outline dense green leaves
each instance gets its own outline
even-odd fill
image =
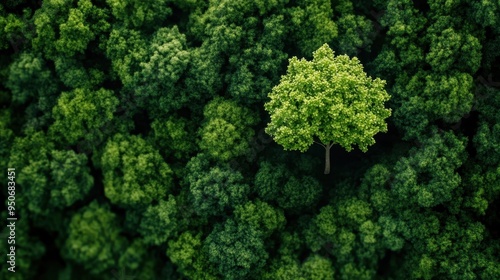
[[[110,211],[108,205],[99,205],[98,201],[94,201],[72,217],[69,226],[69,233],[64,245],[63,253],[67,259],[74,261],[82,265],[89,271],[94,274],[100,273],[116,265],[120,253],[124,248],[124,239],[120,234],[120,230],[116,214]]]
[[[175,26],[171,28],[159,28],[150,39],[138,30],[119,28],[113,29],[107,42],[106,54],[112,61],[113,68],[122,83],[125,96],[132,96],[134,104],[126,104],[149,109],[153,116],[163,116],[170,111],[178,109],[199,98],[196,94],[191,95],[186,91],[181,91],[179,81],[187,69],[191,56],[190,52],[186,46],[186,37],[180,33],[178,28]]]
[[[373,80],[364,73],[362,66],[357,58],[351,59],[345,55],[335,56],[333,52],[326,44],[313,53],[314,59],[310,61],[292,58],[288,67],[287,75],[283,76],[280,84],[273,89],[269,96],[271,100],[264,106],[271,116],[271,121],[266,130],[274,139],[278,143],[288,150],[295,150],[306,151],[316,138],[327,146],[332,142],[340,145],[350,152],[355,144],[365,152],[369,146],[375,143],[373,136],[380,131],[388,131],[384,120],[390,115],[390,111],[384,107],[384,102],[388,100],[389,96],[384,89],[385,82],[377,78]]]
[[[60,30],[61,38],[56,41],[56,49],[60,52],[71,56],[75,53],[81,53],[85,50],[87,45],[89,41],[93,39],[94,35],[90,30],[89,26],[84,26],[84,16],[82,12],[75,9],[70,9],[68,17],[67,22],[60,24]]]
[[[136,0],[119,1],[115,0],[105,0],[111,9],[112,14],[116,19],[133,28],[146,27],[156,27],[166,20],[168,16],[172,14],[172,10],[168,4],[169,0],[159,0],[147,2]]]
[[[166,196],[172,188],[172,172],[170,168],[156,150],[142,138],[138,136],[126,136],[118,134],[109,140],[105,147],[99,162],[98,162],[103,171],[103,179],[105,195],[111,202],[122,206],[137,207],[148,205],[153,201],[158,201]]]
[[[220,274],[226,279],[241,279],[250,276],[250,273],[254,273],[263,267],[268,256],[264,246],[263,240],[261,239],[257,230],[250,226],[245,224],[238,224],[232,220],[227,220],[225,223],[216,225],[214,229],[207,238],[205,248],[207,252],[209,261],[215,266]]]
[[[325,174],[330,174],[330,149],[333,144],[338,144],[348,151],[352,150],[354,146],[358,146],[360,150],[366,152],[369,146],[375,144],[374,135],[388,130],[384,120],[390,116],[391,110],[384,107],[384,102],[388,100],[389,96],[384,88],[386,82],[378,78],[374,79],[367,76],[357,58],[350,59],[347,55],[336,56],[326,43],[313,53],[313,60],[309,61],[295,57],[290,60],[286,75],[282,76],[280,83],[274,87],[269,96],[271,100],[264,105],[271,116],[271,120],[265,131],[272,136],[277,143],[283,146],[285,150],[298,150],[304,152],[316,141],[326,149]]]
[[[465,158],[464,151],[466,142],[449,133],[443,135],[436,134],[423,143],[420,149],[411,150],[412,155],[409,157],[404,157],[396,163],[395,170],[395,175],[392,187],[396,193],[407,201],[413,200],[423,207],[431,207],[452,200],[453,190],[460,186],[461,178],[455,171],[463,162]]]
[[[308,176],[305,176],[297,178],[286,166],[282,164],[274,165],[269,162],[262,162],[255,178],[255,189],[257,193],[263,200],[271,202],[276,202],[280,207],[294,211],[304,209],[313,205],[318,199],[322,189],[318,181],[312,177]]]
[[[239,106],[234,102],[218,98],[207,104],[204,110],[205,121],[198,133],[201,137],[199,144],[200,148],[205,151],[214,158],[219,160],[224,161],[243,155],[249,151],[249,141],[255,132],[249,127],[257,122],[255,114],[246,108]]]
[[[106,125],[110,126],[110,123],[113,119],[113,115],[118,104],[118,100],[114,95],[112,91],[101,88],[95,91],[83,88],[78,88],[70,92],[65,92],[61,93],[57,104],[53,109],[54,124],[51,126],[51,130],[62,142],[70,144],[75,144],[78,140],[83,139],[89,142],[98,142],[102,141],[104,137],[101,128]]]
[[[102,70],[92,67],[86,67],[86,63],[92,63],[92,61],[85,61],[85,64],[77,59],[73,58],[59,57],[54,61],[56,73],[61,81],[66,87],[73,88],[95,88],[103,82],[105,75]]]
[[[47,67],[44,59],[39,56],[32,53],[22,53],[10,66],[8,78],[6,81],[5,86],[11,90],[13,103],[25,103],[30,98],[35,98],[38,102],[41,110],[49,109],[44,106],[40,106],[44,103],[42,98],[46,98],[54,94],[57,89],[56,85],[52,77],[52,73]]]
[[[338,48],[341,53],[344,53],[350,56],[353,56],[357,54],[359,49],[365,48],[369,48],[371,44],[371,34],[373,26],[371,22],[362,16],[357,16],[352,14],[348,14],[338,19],[338,24],[340,31],[339,33],[344,34],[338,40]]]
[[[194,50],[196,55],[186,80],[187,89],[193,96],[209,94],[210,97],[221,91],[227,92],[236,101],[247,104],[264,101],[268,92],[278,80],[283,61],[289,56],[283,50],[287,30],[286,11],[283,5],[288,1],[241,1],[225,0],[223,1],[212,1],[210,6],[203,14],[193,13],[188,28],[194,39],[202,41],[200,48]]]
[[[157,119],[151,124],[152,130],[152,138],[155,144],[161,149],[159,151],[169,155],[172,154],[178,159],[185,158],[189,154],[195,150],[196,143],[192,140],[193,136],[192,127],[188,121],[184,118],[169,117],[167,120]]]
[[[16,216],[15,244],[9,227],[2,229],[1,255],[16,250],[15,274],[3,268],[0,279],[48,279],[71,280],[104,279],[262,279],[266,280],[371,279],[500,279],[500,233],[497,228],[500,221],[500,22],[498,1],[429,0],[425,1],[395,0],[354,1],[350,0],[206,0],[56,0],[34,1],[10,0],[0,3],[0,152],[3,210],[1,219]],[[319,170],[323,154],[325,158],[325,176]]]
[[[164,243],[177,231],[177,216],[176,218],[177,211],[176,202],[173,196],[169,196],[168,201],[160,200],[158,204],[154,206],[150,205],[145,212],[140,224],[139,231],[144,237],[145,242],[157,245]]]
[[[224,211],[241,204],[246,201],[249,190],[249,186],[243,182],[244,178],[241,173],[233,169],[227,164],[215,166],[211,167],[210,161],[203,153],[191,159],[186,168],[187,173],[185,177],[185,181],[189,186],[190,195],[192,199],[194,210],[197,214],[202,216],[217,215],[224,213]]]
[[[54,149],[54,144],[47,139],[43,132],[37,132],[22,138],[16,138],[13,144],[9,166],[21,166],[18,169],[18,177],[17,181],[24,190],[20,195],[25,196],[28,208],[32,213],[47,215],[55,209],[61,210],[73,204],[87,195],[94,183],[94,179],[90,174],[90,170],[87,164],[87,156],[83,154],[78,154],[71,150],[58,150]]]
[[[263,235],[267,237],[267,236],[271,235],[274,231],[283,229],[284,225],[286,221],[282,211],[279,210],[264,202],[258,200],[254,202],[248,202],[245,204],[237,206],[234,211],[234,215],[237,222],[241,224],[248,224],[253,228],[261,231]]]
[[[150,109],[156,109],[160,110],[159,114],[165,113],[173,109],[178,109],[191,100],[189,95],[177,90],[176,84],[185,70],[190,60],[190,54],[186,49],[186,43],[184,35],[181,34],[176,26],[170,29],[164,28],[158,29],[149,44],[147,58],[140,62],[140,70],[134,73],[132,86],[140,102]]]
[[[63,56],[69,57],[84,53],[89,47],[91,41],[95,40],[96,37],[109,29],[107,10],[94,5],[90,0],[77,0],[79,1],[65,0],[61,1],[55,0],[44,1],[40,8],[35,12],[33,17],[34,29],[32,44],[33,48],[38,51],[43,53],[48,58],[54,59],[59,56]]]
[[[455,64],[466,71],[476,72],[480,64],[481,56],[479,40],[470,34],[460,34],[455,32],[451,27],[441,32],[440,36],[433,36],[431,40],[430,51],[426,56],[426,60],[431,66],[433,70],[444,72],[446,71]]]
[[[208,257],[202,249],[202,245],[201,234],[194,235],[190,232],[181,233],[176,240],[169,241],[168,245],[167,254],[173,263],[177,265],[179,271],[191,279],[201,280],[204,279],[218,279],[216,270],[208,261]]]
[[[0,38],[2,42],[0,44],[0,49],[5,49],[11,47],[17,51],[25,44],[27,43],[26,37],[29,36],[28,31],[29,30],[28,19],[31,15],[31,11],[28,9],[23,10],[22,15],[15,14],[11,13],[6,13],[4,7],[0,5]]]
[[[298,1],[297,6],[290,9],[291,21],[294,35],[299,49],[302,55],[309,55],[323,44],[329,42],[338,35],[336,22],[332,21],[332,7],[328,1],[316,1],[304,0],[302,1]]]
[[[407,80],[404,87],[396,89],[399,96],[404,99],[404,104],[394,113],[398,123],[402,126],[407,126],[407,137],[416,137],[436,119],[442,119],[447,122],[456,122],[471,109],[473,96],[471,91],[473,86],[472,77],[466,73],[451,72],[449,76],[429,75],[420,70],[416,75]],[[418,94],[413,93],[418,92]]]

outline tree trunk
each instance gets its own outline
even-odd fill
[[[329,143],[324,146],[325,148],[325,168],[324,173],[325,175],[330,173],[330,149],[332,145]]]

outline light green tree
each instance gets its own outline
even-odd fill
[[[203,245],[201,233],[196,234],[190,231],[186,231],[179,235],[173,240],[169,241],[166,253],[168,257],[177,267],[178,271],[189,279],[200,280],[218,280],[216,267],[209,262],[207,253],[203,249]]]
[[[203,113],[206,118],[198,132],[201,137],[199,143],[199,147],[215,159],[222,161],[226,161],[239,156],[245,155],[249,150],[249,143],[255,132],[249,127],[257,123],[257,118],[253,112],[245,107],[241,107],[235,102],[221,98],[215,98],[205,106]]]
[[[324,174],[330,174],[330,149],[333,144],[339,144],[349,152],[355,144],[363,151],[367,151],[367,147],[375,143],[373,136],[380,131],[387,132],[385,119],[391,115],[391,110],[384,107],[384,102],[390,98],[384,88],[385,82],[379,78],[373,79],[366,75],[361,64],[357,58],[350,59],[347,55],[336,56],[326,43],[313,53],[313,61],[293,57],[290,61],[286,75],[282,76],[280,84],[274,87],[269,95],[270,101],[265,104],[265,109],[271,114],[271,120],[265,131],[272,136],[276,142],[288,150],[306,151],[312,143],[317,143],[325,148],[326,154]]]
[[[102,129],[106,124],[109,125],[113,118],[113,114],[117,107],[119,102],[114,95],[113,91],[102,88],[98,90],[92,90],[85,88],[78,88],[69,92],[62,92],[57,102],[57,104],[52,110],[55,121],[49,130],[53,138],[65,143],[72,145],[82,139],[91,143],[99,143],[104,138]]]
[[[172,171],[169,166],[163,159],[157,150],[139,136],[117,134],[108,141],[101,156],[100,161],[95,157],[95,162],[102,170],[105,196],[114,204],[124,207],[137,208],[143,207],[149,205],[154,201],[160,201],[171,189],[173,184]]]

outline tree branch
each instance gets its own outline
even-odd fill
[[[323,144],[313,140],[313,142],[320,145],[325,148],[327,147]]]

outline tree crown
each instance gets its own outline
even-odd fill
[[[325,44],[313,53],[313,60],[309,61],[295,57],[291,58],[286,75],[282,76],[279,84],[275,86],[269,95],[270,101],[265,104],[265,109],[271,114],[271,121],[265,131],[272,136],[277,143],[282,145],[286,150],[293,150],[306,151],[316,138],[326,145],[332,142],[339,144],[350,152],[355,144],[364,152],[369,146],[375,143],[373,136],[380,131],[387,132],[387,127],[384,120],[391,115],[391,110],[384,107],[384,102],[390,98],[384,87],[385,81],[378,78],[373,79],[366,74],[359,60],[355,57],[351,59],[346,55],[335,56],[327,44]]]

